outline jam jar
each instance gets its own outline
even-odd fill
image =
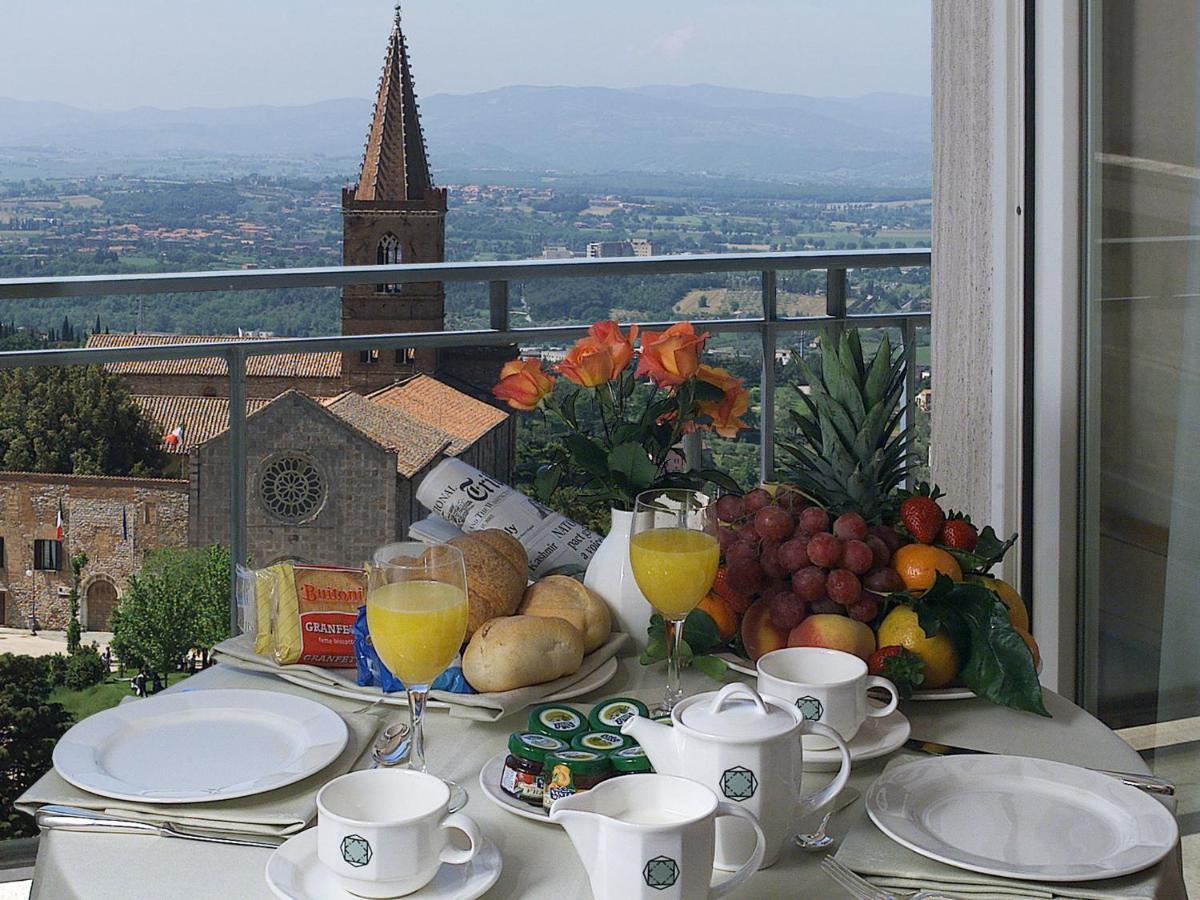
[[[610,759],[616,775],[637,774],[647,774],[653,771],[650,761],[642,746],[634,745],[612,753]]]
[[[608,755],[586,750],[564,750],[547,755],[545,763],[545,788],[543,798],[544,809],[549,810],[554,800],[590,789],[613,775],[613,771]]]
[[[621,726],[627,719],[637,716],[649,717],[650,714],[646,705],[636,699],[619,697],[603,701],[594,706],[589,716],[591,730],[615,733],[619,733]]]
[[[517,732],[510,736],[508,744],[509,754],[505,759],[501,780],[501,789],[512,797],[535,806],[542,806],[545,783],[544,767],[547,755],[568,749],[568,745],[560,739],[537,733]]]
[[[568,742],[577,735],[587,732],[589,728],[587,719],[578,711],[569,706],[549,704],[536,707],[530,711],[528,722],[528,731],[554,736]]]

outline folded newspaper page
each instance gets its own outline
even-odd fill
[[[530,578],[536,578],[559,572],[568,573],[585,569],[602,541],[601,536],[559,514],[461,460],[448,458],[428,473],[417,489],[417,498],[421,504],[453,526],[466,532],[495,528],[504,530],[518,539],[526,549],[530,562]]]

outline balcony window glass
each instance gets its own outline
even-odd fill
[[[61,571],[62,542],[57,540],[34,540],[34,561],[33,568],[37,571]]]

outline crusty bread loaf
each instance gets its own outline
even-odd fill
[[[527,558],[519,542],[500,530],[486,530],[468,534],[452,539],[449,543],[459,548],[463,553],[467,577],[469,612],[466,636],[468,640],[488,619],[512,615],[521,602],[528,579]]]
[[[523,601],[518,610],[519,615],[563,618],[577,628],[583,636],[585,653],[589,653],[606,643],[612,628],[611,613],[607,604],[600,596],[575,579],[560,575],[550,575],[532,584],[526,589]]]
[[[584,654],[583,638],[578,630],[563,619],[534,616],[511,616],[491,619],[475,632],[463,655],[463,673],[472,687],[481,692],[500,692],[551,681],[579,670]]]

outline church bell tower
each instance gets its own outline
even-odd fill
[[[447,210],[447,190],[433,185],[398,4],[357,185],[342,191],[343,265],[351,266],[402,263],[439,263],[445,260],[445,218]],[[354,335],[443,330],[445,293],[441,283],[352,285],[342,291],[341,334]],[[362,392],[372,391],[415,373],[433,373],[437,367],[436,349],[380,349],[343,354],[342,374],[345,387]]]

